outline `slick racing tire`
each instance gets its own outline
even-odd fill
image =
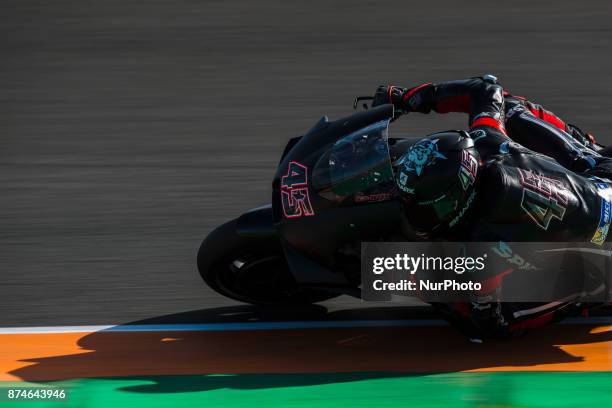
[[[321,290],[298,288],[291,274],[279,242],[275,239],[252,238],[240,236],[236,232],[236,219],[222,225],[211,232],[202,243],[198,253],[197,262],[200,275],[209,287],[222,295],[239,301],[253,304],[273,306],[278,305],[305,305],[318,302],[332,298],[338,295]]]

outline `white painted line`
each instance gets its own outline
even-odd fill
[[[337,321],[302,321],[268,322],[230,323],[163,324],[155,325],[113,325],[69,326],[27,327],[14,327],[0,328],[0,334],[49,334],[72,333],[117,332],[158,332],[181,331],[245,331],[268,330],[311,329],[334,328],[381,327],[436,327],[448,325],[445,321],[437,319],[417,319],[413,320],[359,320]],[[559,324],[565,325],[612,325],[612,316],[568,318]]]
[[[51,326],[49,327],[14,327],[0,328],[0,335],[5,334],[50,334],[73,333],[88,333],[101,331],[109,329],[116,326]]]

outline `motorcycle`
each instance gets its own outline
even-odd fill
[[[392,172],[392,158],[408,148],[410,139],[388,138],[388,127],[395,115],[393,104],[370,108],[364,103],[364,110],[332,122],[324,115],[305,135],[290,139],[283,152],[274,178],[271,204],[253,209],[213,230],[204,240],[198,252],[197,263],[202,279],[213,289],[224,296],[243,302],[264,305],[294,305],[314,303],[345,294],[360,297],[360,243],[367,241],[405,241],[412,233],[403,218]],[[357,97],[353,108],[362,101],[372,97]]]
[[[405,112],[396,111],[392,104],[369,108],[365,102],[362,110],[333,122],[324,116],[303,136],[290,139],[283,152],[274,177],[271,204],[253,209],[213,230],[204,240],[199,250],[197,260],[200,275],[209,286],[222,295],[242,302],[264,305],[295,305],[315,303],[341,295],[360,297],[360,254],[362,242],[413,241],[418,237],[405,220],[393,176],[392,163],[412,146],[418,138],[394,138],[388,136],[389,123]],[[612,149],[597,145],[596,149],[604,156],[612,156]],[[356,97],[353,106],[356,110],[358,104],[373,97]]]

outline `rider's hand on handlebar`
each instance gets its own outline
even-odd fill
[[[376,90],[372,104],[372,107],[392,103],[395,108],[394,116],[393,120],[395,120],[403,114],[408,112],[402,100],[404,95],[407,90],[403,88],[391,85],[385,86],[381,85]]]
[[[380,85],[377,89],[374,95],[374,99],[372,103],[373,107],[385,104],[391,103],[398,109],[405,110],[405,106],[403,106],[402,98],[406,91],[406,89],[392,85]]]

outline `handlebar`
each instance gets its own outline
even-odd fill
[[[353,109],[357,111],[359,103],[363,101],[371,101],[375,100],[373,96],[357,96],[354,100],[353,105]],[[394,110],[394,116],[392,120],[393,121],[394,121],[404,114],[408,113],[409,112],[403,110],[396,107]],[[371,103],[369,107],[367,103],[363,103],[361,107],[365,110],[372,108]]]
[[[374,97],[372,96],[358,96],[354,99],[353,106],[354,110],[357,110],[357,105],[358,107],[359,102],[364,101],[373,101]],[[364,110],[368,110],[370,107],[366,104],[368,103],[363,103],[362,107],[363,107]]]

